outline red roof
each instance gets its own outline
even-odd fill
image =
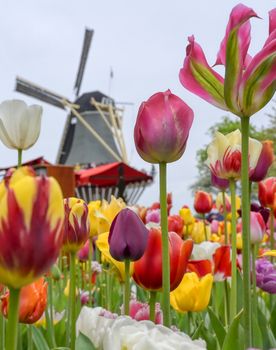
[[[139,171],[122,162],[115,162],[104,165],[98,166],[94,168],[80,170],[76,172],[76,182],[78,186],[89,184],[96,186],[104,187],[109,186],[116,186],[120,180],[120,176],[122,176],[125,183],[126,184],[145,181],[152,181],[153,177],[141,171]]]
[[[29,166],[49,165],[53,164],[51,163],[46,160],[45,160],[43,156],[36,158],[29,161],[23,163],[22,166]],[[7,170],[11,168],[16,168],[17,166],[18,165],[14,165],[12,166],[7,167],[3,168],[0,168],[0,172],[1,171]]]

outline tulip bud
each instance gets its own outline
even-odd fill
[[[41,106],[35,105],[27,106],[25,102],[20,100],[8,100],[0,103],[0,139],[8,148],[20,150],[25,150],[31,147],[37,140],[39,136],[40,131],[42,108]]]
[[[193,121],[193,110],[188,106],[178,97],[168,90],[165,92],[159,92],[150,97],[147,101],[142,103],[139,110],[135,126],[134,133],[135,146],[141,158],[150,163],[159,163],[164,162],[169,163],[178,160],[184,152],[189,134],[190,129]]]
[[[90,229],[89,225],[88,208],[86,204],[83,200],[76,198],[72,197],[64,200],[65,216],[63,246],[64,251],[75,252],[80,249],[88,239]]]
[[[202,191],[197,191],[195,195],[194,203],[194,207],[197,213],[204,214],[208,213],[211,211],[212,207],[212,195],[206,192]]]
[[[250,181],[258,182],[263,180],[266,176],[268,171],[274,160],[274,154],[273,141],[267,140],[261,143],[263,144],[262,150],[260,155],[256,166],[253,172],[250,176]]]
[[[8,286],[15,288],[20,288],[32,282],[44,273],[48,271],[57,258],[61,247],[63,230],[64,212],[62,193],[60,188],[57,182],[54,178],[25,176],[14,183],[13,179],[17,176],[15,172],[12,176],[6,190],[0,197],[0,235],[1,239],[0,250],[0,282]]]
[[[250,215],[250,238],[251,244],[256,244],[262,242],[266,229],[266,225],[261,214],[258,212],[252,212],[251,210]]]
[[[194,224],[195,220],[195,219],[192,214],[190,208],[186,207],[184,207],[179,210],[179,214],[183,220],[184,221],[184,225],[190,225]]]
[[[47,302],[47,282],[43,279],[45,278],[41,278],[31,284],[24,287],[20,290],[19,305],[19,323],[32,324],[39,320],[45,310]],[[10,295],[9,290],[6,294],[1,297],[1,306],[3,315],[7,318],[8,317],[9,303],[9,299]]]
[[[258,194],[259,200],[262,206],[267,207],[273,209],[276,203],[275,196],[276,198],[276,177],[271,177],[259,182],[258,187],[259,191]]]
[[[113,258],[119,261],[129,259],[133,261],[140,259],[144,252],[146,248],[148,237],[148,230],[135,212],[127,208],[125,208],[116,216],[111,225],[108,240],[110,248],[110,253]]]
[[[89,258],[89,247],[90,243],[89,239],[88,239],[81,249],[78,251],[77,256],[79,260],[80,261],[84,262],[88,260]]]
[[[144,254],[140,260],[134,262],[134,271],[133,278],[138,285],[148,290],[160,290],[162,287],[162,241],[161,230],[156,228],[150,228],[147,246]],[[174,232],[169,232],[169,243],[170,265],[170,289],[172,290],[176,288],[180,282],[186,270],[187,264],[193,248],[193,244],[192,240],[186,240],[184,243],[181,238]]]

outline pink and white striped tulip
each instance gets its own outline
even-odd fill
[[[249,117],[265,106],[273,96],[276,88],[276,9],[269,11],[269,35],[262,49],[252,58],[248,54],[248,50],[250,43],[250,19],[253,17],[258,17],[254,10],[242,4],[239,4],[232,9],[226,31],[225,36],[221,43],[217,57],[216,64],[221,64],[225,65],[225,76],[224,78],[209,66],[201,46],[195,40],[193,35],[188,38],[189,44],[186,49],[186,55],[183,66],[179,73],[180,81],[185,88],[204,99],[208,102],[224,110],[228,110],[241,117]]]
[[[266,225],[262,216],[259,212],[252,212],[251,210],[250,215],[250,240],[251,244],[256,244],[262,242],[264,234],[266,230]]]

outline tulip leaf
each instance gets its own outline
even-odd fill
[[[216,314],[214,312],[211,307],[208,308],[208,312],[211,322],[212,326],[216,334],[220,347],[224,346],[223,345],[226,334],[226,332],[223,325]]]
[[[261,309],[261,307],[259,307],[258,314],[258,320],[260,329],[262,333],[263,342],[263,346],[265,349],[268,348],[275,348],[276,346],[276,341],[272,331],[273,328],[271,329],[268,323],[265,315]],[[262,301],[264,300],[262,299],[261,299]]]
[[[50,350],[50,349],[40,329],[39,329],[35,327],[31,326],[32,328],[32,338],[36,348],[40,350]]]
[[[202,319],[201,321],[196,329],[193,334],[191,338],[193,339],[191,340],[194,340],[198,338],[199,338],[200,332],[202,327],[204,323],[204,322]]]
[[[80,333],[76,341],[76,350],[96,350],[95,346],[93,344],[90,340],[90,339],[80,332]]]
[[[226,335],[223,345],[222,350],[226,350],[241,349],[241,344],[242,340],[240,328],[240,320],[243,313],[243,311],[240,311],[236,316],[230,325],[228,333]]]
[[[255,314],[254,313],[252,319],[253,333],[252,331],[253,341],[254,347],[260,348],[262,349],[263,348],[263,344],[262,335],[258,322],[258,320]]]
[[[270,320],[270,324],[271,328],[273,331],[275,338],[276,336],[276,306],[275,306],[272,311],[271,313]]]

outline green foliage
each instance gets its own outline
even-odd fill
[[[190,187],[193,193],[199,189],[204,190],[208,192],[217,192],[211,185],[210,176],[210,172],[208,168],[205,164],[207,157],[207,145],[203,148],[198,150],[196,156],[197,162],[198,176],[196,180]],[[260,141],[268,140],[272,140],[274,143],[274,153],[276,153],[276,107],[272,106],[272,112],[268,115],[269,121],[268,126],[265,127],[263,126],[259,128],[250,123],[250,137],[257,139]],[[221,121],[218,122],[211,126],[207,132],[210,137],[210,142],[214,136],[216,131],[226,134],[240,128],[240,121],[237,117],[224,116]],[[276,163],[275,160],[269,171],[268,176],[276,176]]]

